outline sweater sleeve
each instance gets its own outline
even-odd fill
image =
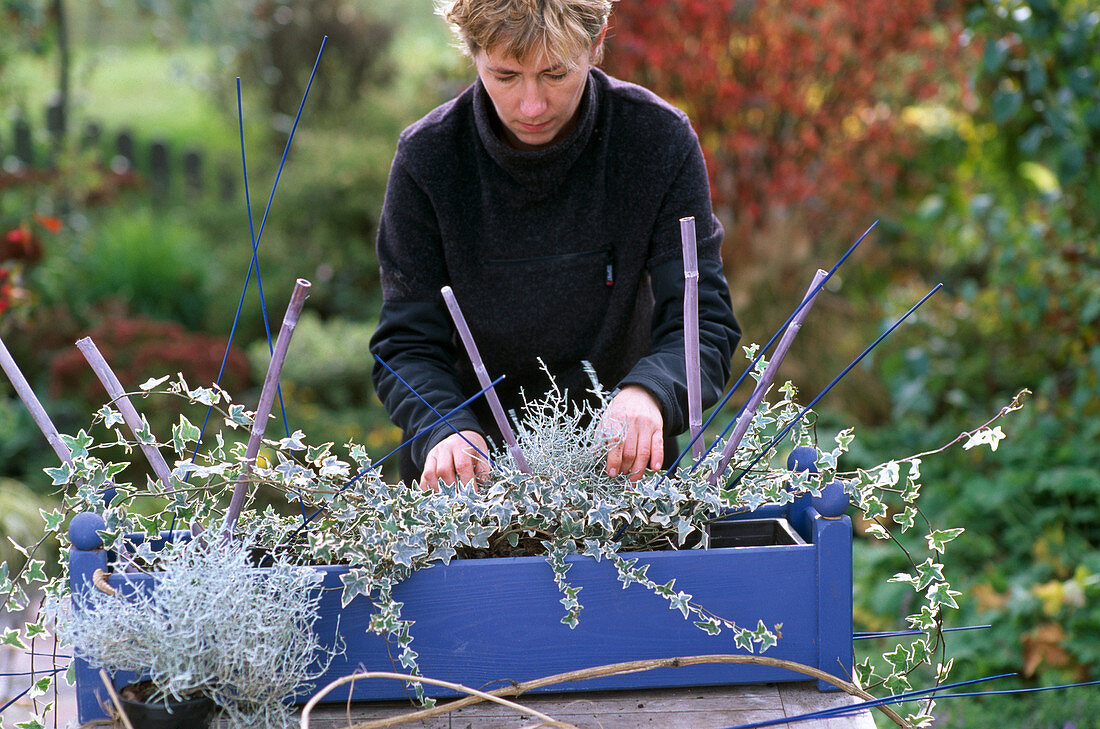
[[[691,134],[688,150],[661,205],[651,246],[649,273],[654,299],[650,353],[639,360],[619,385],[639,384],[654,394],[661,408],[666,435],[676,435],[688,429],[688,414],[683,315],[684,277],[679,219],[692,215],[696,220],[699,276],[699,320],[701,400],[704,409],[714,405],[721,396],[731,371],[731,359],[741,333],[733,313],[727,281],[723,273],[720,251],[723,229],[711,210],[705,164],[695,134]]]
[[[406,438],[417,437],[410,447],[413,466],[419,473],[431,448],[456,429],[485,432],[468,409],[447,416],[447,422],[439,422],[441,416],[456,408],[464,399],[456,371],[457,353],[453,337],[453,326],[439,290],[447,281],[438,225],[431,201],[402,164],[400,149],[392,166],[378,229],[377,247],[383,293],[383,301],[377,329],[371,339],[370,350],[395,372],[376,361],[371,375],[377,393],[392,421],[403,430]]]

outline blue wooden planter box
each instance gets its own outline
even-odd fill
[[[701,631],[664,600],[636,585],[624,590],[612,565],[577,556],[567,579],[580,588],[580,625],[572,630],[560,622],[564,613],[550,567],[541,556],[459,560],[418,571],[394,590],[394,597],[404,604],[403,617],[413,620],[414,646],[423,675],[479,688],[493,688],[567,671],[624,661],[737,652],[729,631],[714,637]],[[768,507],[713,527],[711,549],[630,553],[650,565],[648,576],[660,584],[675,577],[677,586],[715,614],[753,629],[762,618],[768,626],[782,623],[780,641],[765,655],[811,665],[844,679],[852,668],[851,522],[843,513],[847,499],[827,492],[824,498],[801,497],[787,508]],[[358,669],[402,672],[383,638],[365,632],[373,606],[361,597],[340,609],[341,567],[324,566],[326,592],[318,628],[323,640],[333,640],[338,626],[348,648],[317,683],[317,688]],[[713,664],[639,672],[550,687],[546,691],[565,691],[694,686],[807,680],[804,674],[749,664]],[[70,554],[73,593],[90,588],[95,569],[109,570],[113,555],[95,545],[95,532],[77,534],[70,528],[74,546]],[[103,717],[103,688],[96,670],[77,658],[76,673],[79,718],[82,723]],[[356,681],[351,698],[358,700],[406,698],[407,692],[401,681]],[[346,701],[348,686],[327,695],[326,701]],[[451,696],[448,691],[427,686],[428,695]],[[108,578],[116,588],[123,582],[120,575]],[[152,579],[128,574],[130,581]],[[119,686],[132,679],[119,675]]]

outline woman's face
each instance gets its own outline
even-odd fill
[[[568,64],[548,59],[544,53],[533,54],[522,61],[496,50],[480,50],[474,59],[479,76],[503,125],[504,141],[518,150],[537,150],[553,145],[567,136],[576,125],[576,116],[591,63],[592,52],[585,52]]]

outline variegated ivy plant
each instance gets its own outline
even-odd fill
[[[634,485],[603,471],[608,444],[594,428],[608,395],[595,383],[595,407],[575,408],[555,386],[516,415],[519,441],[533,474],[520,473],[503,449],[493,455],[496,466],[489,483],[427,491],[386,481],[362,444],[312,444],[302,432],[267,441],[263,458],[250,469],[250,492],[237,529],[282,540],[290,528],[302,561],[347,564],[342,602],[365,597],[376,607],[368,629],[396,641],[402,666],[417,673],[413,623],[403,617],[392,588],[417,569],[458,558],[510,554],[543,554],[562,593],[562,622],[574,627],[582,618],[582,597],[569,581],[567,556],[585,555],[614,564],[624,588],[635,584],[660,596],[704,632],[731,635],[731,649],[763,652],[779,640],[774,625],[741,626],[710,610],[671,582],[657,584],[630,551],[707,547],[707,524],[723,512],[789,502],[802,493],[818,494],[824,485],[839,479],[875,539],[892,539],[894,531],[924,530],[926,553],[906,552],[912,569],[893,578],[910,585],[916,594],[908,624],[922,632],[876,661],[860,664],[853,679],[861,687],[897,693],[910,687],[915,670],[927,665],[941,682],[949,670],[941,629],[944,611],[958,606],[943,567],[946,545],[963,530],[932,527],[919,511],[921,458],[955,444],[996,446],[1003,433],[993,422],[1019,406],[1022,394],[984,425],[933,451],[846,473],[839,464],[854,437],[851,429],[839,432],[828,444],[818,442],[813,412],[794,425],[778,448],[811,445],[817,449],[819,473],[794,473],[763,459],[739,479],[709,479],[720,460],[721,442],[694,468],[681,467],[673,477],[653,473]],[[141,393],[154,408],[156,396],[174,396],[219,413],[224,429],[200,440],[200,429],[182,415],[167,442],[159,442],[147,427],[135,434],[123,433],[123,419],[111,403],[99,409],[90,428],[63,438],[72,451],[72,464],[46,470],[60,496],[60,507],[43,513],[43,537],[37,544],[20,546],[27,559],[19,568],[0,563],[0,595],[10,612],[24,609],[32,592],[46,595],[36,617],[21,630],[9,629],[2,642],[19,647],[49,638],[68,591],[67,561],[51,572],[37,553],[50,541],[64,554],[69,547],[65,525],[76,512],[97,511],[106,520],[105,545],[110,549],[126,534],[222,523],[229,494],[242,472],[246,437],[254,416],[218,387],[191,387],[181,376],[146,382]],[[760,405],[727,473],[740,473],[780,429],[801,413],[794,386],[787,382]],[[170,493],[155,478],[132,484],[121,480],[128,463],[106,460],[107,449],[131,455],[138,444],[154,444],[176,456]],[[294,504],[292,516],[256,506],[259,493]],[[923,702],[906,719],[915,727],[929,724],[933,703]],[[753,371],[758,380],[767,362],[761,357]],[[108,505],[103,498],[104,489],[116,490]],[[152,563],[156,555],[137,555]]]

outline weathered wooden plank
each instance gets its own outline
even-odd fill
[[[670,729],[715,729],[794,716],[852,703],[853,699],[844,693],[820,693],[813,682],[778,685],[774,684],[650,690],[591,692],[576,694],[526,695],[514,700],[532,709],[585,729],[632,729],[639,727]],[[481,703],[456,710],[446,715],[400,725],[420,729],[515,729],[536,723],[534,718],[495,704]],[[310,729],[340,729],[355,723],[408,713],[411,709],[408,703],[393,701],[320,706],[311,714]],[[875,729],[869,711],[856,716],[776,725],[788,729]]]
[[[841,693],[820,693],[811,683],[793,683],[778,687],[785,717],[794,717],[842,705],[858,703],[860,699]],[[804,720],[791,725],[800,729],[875,729],[875,723],[870,710],[865,709],[853,716],[827,719]]]

